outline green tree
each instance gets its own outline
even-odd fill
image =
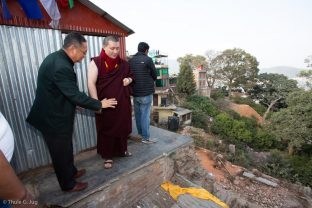
[[[183,107],[187,108],[192,110],[192,126],[199,128],[201,128],[208,132],[209,128],[209,117],[212,117],[218,114],[219,112],[218,108],[214,101],[208,98],[203,96],[194,95],[192,96],[188,96],[186,100],[187,101],[183,103]]]
[[[263,151],[264,150],[268,150],[273,148],[276,142],[276,140],[274,136],[271,132],[264,128],[259,127],[257,129],[255,137],[252,142],[252,147],[256,148]]]
[[[181,93],[185,94],[190,95],[194,94],[196,89],[196,84],[194,80],[194,76],[190,65],[188,61],[184,61],[182,60],[180,64],[180,72],[177,79],[177,83],[176,87],[178,92]]]
[[[187,54],[183,57],[179,57],[177,60],[181,65],[184,62],[189,63],[190,66],[192,70],[197,68],[197,67],[201,66],[205,69],[209,68],[208,67],[208,64],[205,57],[200,55]]]
[[[288,153],[292,154],[297,151],[300,151],[304,146],[312,143],[312,91],[307,91],[299,90],[288,95],[286,101],[288,107],[279,111],[279,112],[273,114],[270,120],[271,121],[268,126],[277,139],[288,146]]]
[[[221,113],[214,118],[212,125],[212,132],[218,134],[225,139],[231,142],[242,142],[247,143],[251,142],[253,136],[253,132],[248,128],[249,124],[243,120],[232,118],[229,114],[225,113]]]
[[[207,90],[207,94],[210,99],[211,95],[211,92],[214,87],[216,81],[220,79],[221,78],[220,67],[218,67],[218,63],[219,62],[215,61],[217,56],[221,53],[213,50],[210,50],[206,52],[206,59],[208,64],[208,68],[206,70],[206,80],[208,88]]]
[[[279,74],[268,73],[264,73],[259,75],[257,79],[257,83],[250,92],[252,98],[255,99],[259,100],[261,104],[267,106],[267,109],[263,116],[264,121],[265,121],[268,114],[274,105],[286,98],[289,93],[293,91],[298,90],[297,83],[297,81],[288,79],[286,76]]]
[[[236,48],[232,49],[228,49],[224,51],[214,59],[214,66],[220,70],[221,78],[227,86],[229,91],[229,95],[231,95],[231,91],[232,87],[241,85],[242,86],[249,88],[252,86],[259,71],[258,66],[258,62],[255,57],[241,49]]]
[[[186,101],[187,101],[184,106],[185,107],[194,111],[198,110],[211,117],[213,117],[220,113],[219,112],[218,108],[214,102],[210,99],[207,97],[195,95],[191,96],[189,96]]]
[[[312,89],[312,70],[302,70],[301,72],[300,70],[299,77],[302,77],[306,79],[306,86],[311,89]],[[312,62],[311,65],[312,67]]]

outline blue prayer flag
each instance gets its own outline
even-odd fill
[[[2,0],[1,4],[2,4],[3,15],[4,19],[12,19],[12,16],[9,11],[6,3],[6,0]]]
[[[18,0],[18,1],[26,15],[29,19],[42,19],[43,17],[39,6],[37,0]]]

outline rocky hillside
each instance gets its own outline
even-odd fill
[[[243,167],[234,165],[227,161],[223,155],[203,148],[197,148],[196,153],[201,162],[201,164],[211,175],[215,177],[214,189],[213,193],[220,198],[227,202],[232,207],[253,207],[276,208],[312,208],[312,193],[311,188],[305,187],[282,180],[271,177],[260,172],[256,169],[249,170]],[[214,136],[204,132],[203,130],[192,127],[186,127],[181,134],[190,135],[197,140],[201,139],[203,143],[208,143],[216,139]],[[235,154],[235,146],[229,146],[228,152]],[[253,157],[262,157],[263,153],[252,152]],[[218,139],[219,144],[223,142]]]

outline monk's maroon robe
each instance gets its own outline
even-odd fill
[[[108,159],[114,156],[124,156],[125,151],[127,151],[127,139],[132,130],[131,101],[130,102],[131,85],[123,86],[123,79],[129,77],[134,80],[133,74],[130,70],[128,62],[121,60],[117,68],[111,71],[107,72],[103,66],[104,62],[98,57],[93,58],[93,59],[98,69],[98,78],[96,83],[96,87],[99,100],[112,98],[116,98],[118,103],[116,108],[110,108],[102,109],[102,114],[96,114],[97,143],[97,151],[103,158]]]

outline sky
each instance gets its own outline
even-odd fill
[[[137,50],[138,43],[142,41],[147,42],[150,46],[150,51],[152,48],[168,55],[169,59],[175,60],[187,54],[200,55],[204,55],[209,50],[222,51],[226,49],[236,48],[240,48],[257,58],[259,64],[259,68],[267,68],[279,66],[286,66],[300,68],[307,68],[304,60],[307,56],[312,55],[312,0],[306,0],[193,0],[189,1],[175,0],[156,0],[152,1],[144,0],[121,0],[117,1],[107,0],[90,0],[94,3],[122,23],[136,32],[126,38],[126,48],[130,54],[134,54]],[[178,70],[178,65],[171,61],[171,67],[173,71]]]

